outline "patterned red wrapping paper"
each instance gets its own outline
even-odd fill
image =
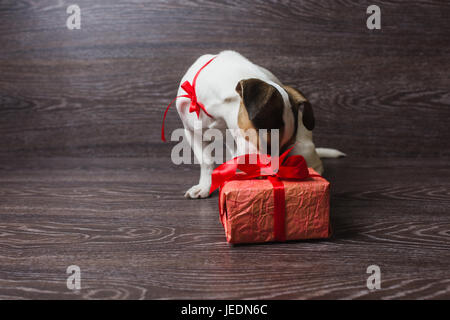
[[[254,243],[275,241],[274,234],[274,207],[273,184],[267,179],[251,179],[249,180],[236,180],[228,181],[220,190],[220,218],[225,230],[227,242],[235,244],[240,243]],[[329,199],[330,185],[327,180],[319,176],[315,176],[299,181],[291,181],[283,180],[285,191],[285,226],[286,240],[293,240],[327,238],[331,235],[329,212]],[[309,174],[318,175],[313,169],[309,168]]]

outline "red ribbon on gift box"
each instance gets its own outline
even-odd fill
[[[201,71],[217,57],[214,57],[211,59],[198,70],[193,79],[192,84],[187,80],[180,86],[186,93],[185,95],[181,95],[174,98],[169,104],[166,108],[163,118],[161,132],[161,137],[162,141],[166,141],[164,132],[166,115],[169,109],[172,104],[176,99],[181,97],[185,98],[189,98],[191,101],[189,109],[189,113],[195,112],[200,119],[200,109],[208,116],[212,118],[212,117],[206,110],[203,104],[198,101],[196,92],[195,88],[197,79]]]
[[[212,184],[210,189],[210,193],[232,180],[243,180],[259,178],[266,178],[271,182],[274,189],[274,237],[276,241],[286,241],[285,220],[285,189],[282,180],[293,180],[297,181],[320,175],[313,175],[309,174],[307,164],[303,156],[297,155],[287,157],[288,153],[294,148],[292,147],[285,152],[280,156],[272,159],[269,155],[249,154],[236,157],[224,163],[214,170],[212,174]],[[273,161],[278,161],[279,166],[273,166]],[[239,174],[237,170],[244,172]],[[277,172],[273,169],[278,167]]]

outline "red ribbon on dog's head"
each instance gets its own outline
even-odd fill
[[[213,61],[217,57],[213,57],[204,65],[200,68],[194,77],[192,84],[187,80],[180,86],[186,93],[185,95],[181,95],[174,98],[169,104],[166,108],[164,114],[162,123],[161,136],[162,141],[166,141],[164,132],[165,122],[166,116],[169,109],[173,102],[178,98],[182,97],[187,98],[191,100],[189,111],[190,113],[195,112],[198,118],[200,117],[200,109],[208,116],[212,118],[212,117],[206,110],[202,103],[198,102],[195,88],[197,79],[200,73],[207,65]]]

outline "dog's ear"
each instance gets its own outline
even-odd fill
[[[273,86],[261,80],[252,78],[252,79],[241,80],[236,87],[236,92],[240,95],[242,103],[247,111],[249,119],[257,129],[280,129],[284,124],[283,119],[284,101],[279,91]]]
[[[302,121],[305,127],[310,131],[314,129],[315,125],[315,120],[313,111],[312,107],[310,103],[304,96],[301,92],[289,86],[282,86],[288,94],[293,110],[294,114],[297,119],[298,115],[298,111],[302,105],[303,108],[302,113]]]

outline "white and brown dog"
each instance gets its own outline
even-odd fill
[[[316,148],[312,140],[312,130],[314,126],[314,117],[311,105],[308,101],[299,91],[288,86],[284,86],[273,74],[264,68],[254,64],[238,53],[233,51],[224,51],[216,56],[212,55],[203,55],[192,65],[182,79],[178,94],[180,96],[186,93],[181,86],[186,81],[193,82],[195,76],[206,63],[215,57],[201,72],[195,84],[196,97],[203,105],[208,114],[202,110],[197,118],[197,113],[189,112],[190,98],[178,98],[176,105],[177,109],[185,128],[185,135],[190,144],[196,158],[200,160],[201,170],[199,183],[185,192],[185,198],[203,198],[208,197],[211,184],[211,174],[214,168],[214,163],[211,155],[204,152],[208,143],[201,140],[194,133],[194,123],[200,121],[202,129],[217,129],[221,130],[230,129],[237,144],[240,145],[239,140],[245,139],[245,131],[252,129],[279,129],[279,146],[283,149],[291,145],[295,145],[290,154],[300,154],[306,159],[308,166],[313,168],[322,175],[323,169],[320,157],[330,157],[334,158],[345,155],[338,150],[323,148]],[[258,152],[258,139],[250,141],[251,152]],[[233,156],[237,156],[245,152],[238,149]]]

